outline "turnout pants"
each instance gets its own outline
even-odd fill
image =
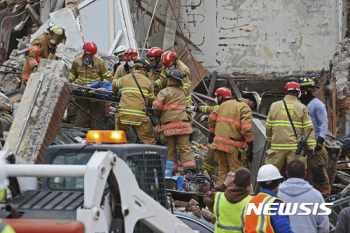
[[[164,142],[168,149],[168,155],[167,160],[173,162],[174,164],[174,170],[178,169],[176,147],[177,146],[179,147],[180,155],[182,166],[185,172],[189,169],[192,170],[196,171],[196,167],[195,160],[194,156],[191,151],[191,145],[189,141],[189,134],[183,135],[179,135],[165,136],[164,133],[162,137],[163,144]]]
[[[106,105],[102,102],[98,101],[93,101],[86,99],[79,99],[81,100],[76,100],[77,105],[78,104],[96,118],[100,121],[102,122]],[[76,117],[74,122],[74,126],[86,128],[86,120],[87,114],[86,114],[81,110],[77,107],[76,108]],[[91,129],[94,130],[101,130],[105,129],[103,126],[93,119],[92,118],[90,119],[91,123]]]
[[[147,120],[142,122],[140,126],[134,125],[134,127],[138,137],[144,144],[155,145],[155,141],[153,133],[153,129],[152,124],[149,118],[147,116]],[[121,123],[120,117],[119,113],[117,113],[115,119],[115,130],[123,130],[127,136],[130,125],[124,124]]]
[[[245,152],[236,147],[234,147],[234,149],[233,153],[229,153],[215,149],[214,152],[214,157],[216,162],[218,162],[218,185],[221,185],[225,180],[227,176],[228,172],[235,172],[240,168],[244,167],[243,161],[245,157]]]
[[[274,150],[270,149],[266,152],[267,154],[265,160],[265,164],[272,164],[279,169],[280,172],[286,161],[288,164],[292,159],[297,158],[301,158],[296,156],[295,151],[291,150]]]
[[[323,146],[321,151],[315,152],[315,154],[313,158],[308,157],[308,168],[309,180],[308,178],[309,183],[313,185],[314,188],[321,192],[322,196],[325,197],[330,196],[331,192],[328,174],[327,173],[326,166],[328,163],[328,155],[327,150]]]
[[[205,160],[202,166],[202,170],[203,169],[207,170],[210,176],[213,175],[215,168],[217,163],[214,158],[214,149],[209,149],[206,156]]]

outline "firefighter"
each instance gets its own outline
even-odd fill
[[[272,164],[281,170],[285,162],[288,162],[297,157],[295,153],[298,147],[298,143],[302,138],[303,133],[306,138],[306,143],[309,150],[310,157],[312,157],[316,143],[315,138],[314,129],[307,107],[301,103],[298,98],[300,94],[300,87],[298,83],[294,82],[288,82],[285,87],[286,96],[280,101],[272,103],[268,115],[266,126],[266,136],[271,147],[267,152],[265,160],[265,164]],[[283,100],[284,100],[287,106],[288,111],[295,129],[298,139],[296,136],[288,116]],[[306,165],[306,158],[297,156],[303,161]]]
[[[49,23],[49,27],[46,32],[34,39],[34,40],[27,50],[25,59],[23,64],[24,66],[22,72],[22,83],[26,87],[30,74],[36,72],[39,63],[41,59],[55,59],[55,54],[57,47],[59,43],[65,44],[66,41],[65,30],[61,25],[57,24]]]
[[[315,84],[314,79],[307,77],[300,77],[299,84],[301,88],[301,95],[300,100],[307,108],[311,117],[315,132],[315,137],[317,141],[315,149],[315,156],[311,159],[309,156],[307,162],[310,172],[311,178],[314,188],[321,192],[324,197],[329,196],[331,192],[330,187],[329,180],[326,169],[326,165],[328,164],[328,155],[327,151],[323,145],[328,128],[328,123],[326,107],[319,99],[314,97],[313,92],[318,88]]]
[[[115,73],[117,69],[122,63],[122,62],[127,61],[124,58],[125,51],[128,49],[128,46],[124,45],[120,45],[122,46],[118,46],[114,52],[114,55],[118,57],[118,61],[115,65],[114,63],[112,75],[114,78]]]
[[[191,145],[189,139],[189,137],[192,132],[191,124],[187,118],[186,107],[186,93],[182,88],[182,83],[184,78],[182,72],[178,69],[173,69],[167,74],[168,82],[168,87],[160,91],[157,96],[157,100],[153,102],[153,109],[156,115],[160,114],[160,126],[158,131],[161,132],[161,140],[168,148],[168,160],[174,163],[174,170],[178,169],[176,149],[177,144],[179,147],[182,166],[186,175],[185,178],[188,180],[193,180],[196,172],[196,165],[194,156],[191,151]]]
[[[228,88],[224,87],[219,87],[215,92],[216,99],[217,105],[213,106],[190,106],[186,107],[196,112],[204,113],[205,114],[209,114],[218,108],[220,104],[221,104],[232,98],[232,94],[230,90]],[[210,176],[212,176],[214,172],[217,163],[216,162],[214,158],[214,150],[210,148],[207,153],[205,160],[202,166],[202,169],[207,170]],[[201,121],[205,121],[208,120],[208,115],[205,115],[201,117]]]
[[[115,73],[114,78],[114,79],[112,80],[121,78],[127,75],[132,73],[134,68],[134,61],[138,58],[138,54],[136,50],[132,48],[130,48],[126,50],[124,54],[124,60],[125,62],[123,64],[119,65]]]
[[[3,161],[0,161],[0,204],[6,197],[6,188],[9,184],[9,182],[7,178],[7,172],[5,164]],[[15,233],[15,232],[12,227],[4,222],[0,220],[0,233]]]
[[[161,61],[165,68],[165,73],[168,73],[175,68],[180,70],[183,74],[185,76],[182,82],[183,83],[183,87],[181,87],[185,90],[186,94],[186,106],[192,105],[191,104],[191,89],[190,91],[192,77],[189,68],[182,62],[178,59],[176,53],[172,51],[167,51],[163,53],[161,57]],[[161,75],[159,79],[155,82],[155,90],[160,90],[166,87],[168,82],[166,75]]]
[[[257,181],[261,188],[258,194],[246,203],[241,212],[242,232],[247,233],[268,233],[272,232],[285,233],[293,233],[290,224],[289,216],[280,213],[284,213],[283,206],[278,204],[285,203],[277,195],[281,178],[283,178],[277,168],[270,164],[261,166],[259,170],[257,176]],[[268,210],[274,214],[268,215],[262,214],[257,216],[253,210],[250,214],[247,214],[249,204],[254,204],[257,209],[261,203],[265,209],[269,205],[275,207]]]
[[[84,54],[81,56],[75,59],[70,70],[70,81],[75,82],[79,85],[84,86],[89,85],[93,82],[111,81],[112,76],[105,63],[102,59],[94,55],[97,53],[97,45],[93,42],[86,42],[83,46]],[[107,107],[105,103],[99,101],[86,99],[81,98],[80,100],[76,98],[76,102],[96,118],[101,121],[106,113]],[[74,122],[74,126],[81,127],[86,127],[86,114],[79,109],[76,109],[76,118]],[[93,119],[89,119],[91,120],[91,129],[95,130],[99,129],[103,129],[102,125]]]
[[[146,101],[147,105],[152,105],[155,97],[152,83],[147,77],[147,73],[150,68],[150,62],[144,58],[139,58],[135,60],[134,69],[132,73],[127,75],[122,78],[113,80],[112,90],[118,92],[122,87],[122,97],[119,106],[119,111],[116,115],[115,120],[115,130],[123,130],[127,134],[130,126],[134,127],[139,140],[145,144],[155,145],[155,140],[153,136],[153,129],[151,121],[147,113],[147,107],[145,103]],[[138,87],[139,85],[143,95],[141,93]],[[137,84],[135,81],[136,78]]]
[[[161,80],[159,80],[161,76],[165,79],[167,78],[165,74],[165,67],[162,63],[161,61],[161,57],[163,52],[161,48],[157,47],[153,47],[148,51],[147,56],[148,59],[151,63],[152,68],[148,76],[152,83],[156,92],[157,92],[163,88],[158,88],[161,87],[162,87]]]
[[[209,141],[211,144],[210,148],[214,150],[214,159],[219,163],[218,168],[218,183],[222,185],[229,171],[234,172],[238,169],[244,166],[249,166],[246,164],[246,155],[250,163],[253,158],[253,139],[251,122],[252,120],[252,109],[256,109],[259,103],[253,95],[243,94],[241,98],[234,100],[229,100],[222,104],[210,114],[208,123],[210,132]],[[248,150],[245,152],[246,142],[248,146]]]

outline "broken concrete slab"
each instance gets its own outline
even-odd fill
[[[5,143],[5,147],[23,158],[30,163],[43,163],[46,149],[55,138],[59,129],[65,109],[69,99],[69,88],[68,84],[69,72],[69,68],[64,62],[44,59],[39,64],[38,71],[30,76],[29,81],[24,93],[17,113]]]

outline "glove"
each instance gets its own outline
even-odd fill
[[[36,66],[32,68],[32,73],[35,73],[36,72],[38,67]]]
[[[308,152],[308,156],[312,159],[313,159],[315,150],[313,149],[309,149]]]
[[[210,133],[208,141],[209,144],[213,143],[213,138],[214,140],[215,134],[214,133]]]
[[[318,137],[317,144],[315,148],[315,152],[321,151],[323,146],[324,140],[324,138],[320,137]]]
[[[248,144],[247,154],[249,162],[251,163],[253,159],[253,142],[246,143]]]
[[[198,107],[194,106],[187,106],[186,109],[187,112],[195,111],[196,113],[198,111]]]
[[[205,115],[201,116],[200,120],[201,122],[206,121],[207,121],[209,116],[208,115]]]

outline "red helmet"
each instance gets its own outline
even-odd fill
[[[215,92],[215,96],[223,95],[223,98],[230,99],[232,98],[232,94],[230,90],[227,88],[225,87],[222,87],[218,88]]]
[[[136,49],[130,48],[126,50],[124,54],[124,59],[129,60],[129,61],[132,60],[136,60],[138,56],[137,51],[135,50]]]
[[[300,93],[300,85],[298,83],[294,82],[288,82],[285,86],[285,92],[292,91],[299,91]]]
[[[157,47],[153,47],[148,51],[147,56],[148,60],[150,60],[151,61],[156,59],[156,57],[161,56],[163,52],[161,48]]]
[[[162,54],[161,60],[164,66],[166,67],[170,67],[174,65],[175,65],[176,55],[176,53],[172,51],[166,51],[166,52]]]
[[[93,42],[87,42],[83,45],[83,49],[86,54],[95,55],[97,52],[97,45]]]

